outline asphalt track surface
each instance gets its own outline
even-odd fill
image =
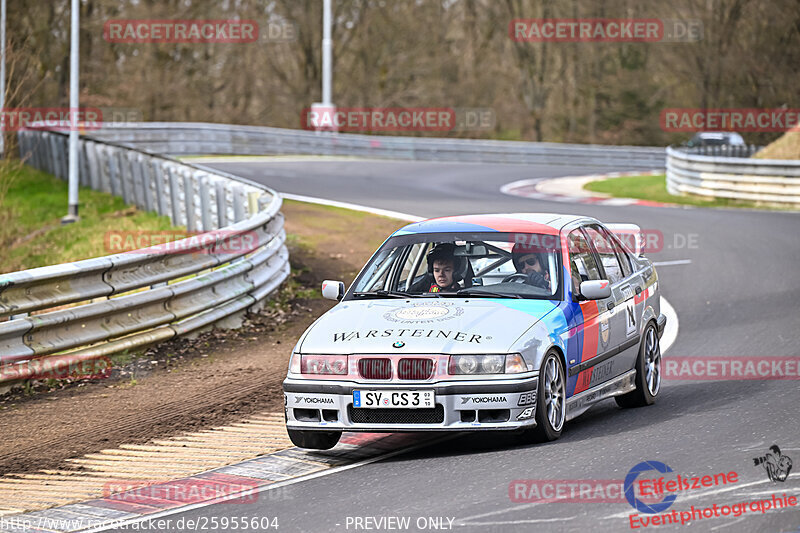
[[[406,454],[297,483],[247,506],[221,503],[172,515],[172,519],[229,516],[278,517],[280,531],[388,531],[395,522],[372,522],[390,517],[410,517],[409,530],[436,530],[428,517],[442,517],[441,527],[457,531],[630,531],[633,509],[627,502],[519,503],[509,497],[509,485],[515,480],[622,480],[635,464],[650,460],[663,462],[682,475],[699,476],[735,471],[739,482],[728,486],[683,491],[668,512],[768,498],[800,494],[800,420],[798,380],[741,380],[733,381],[665,381],[655,406],[621,411],[612,400],[602,402],[568,424],[560,440],[544,445],[528,445],[500,434],[470,434],[435,443]],[[214,163],[208,165],[268,185],[281,192],[325,198],[428,217],[457,214],[503,212],[555,212],[590,215],[606,222],[630,222],[663,232],[663,250],[648,255],[656,262],[691,260],[658,268],[662,291],[681,317],[678,338],[664,358],[721,356],[798,356],[800,347],[800,214],[744,210],[714,210],[633,206],[619,207],[573,204],[510,197],[499,192],[501,186],[514,180],[587,174],[604,171],[589,167],[370,161],[297,161]],[[742,515],[695,520],[691,525],[647,526],[646,531],[799,531],[800,506],[763,513],[749,509]],[[753,461],[775,443],[794,461],[795,468],[785,482],[772,482]]]

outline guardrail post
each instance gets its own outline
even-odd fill
[[[199,176],[199,172],[195,174],[200,184],[200,195],[201,207],[202,227],[202,231],[209,231],[213,229],[211,207],[212,209],[210,194],[210,186],[207,178]]]
[[[94,190],[100,190],[100,180],[97,157],[96,147],[96,143],[89,141],[83,141],[88,165],[88,170],[89,174],[88,178],[89,186]]]
[[[48,169],[49,173],[61,178],[59,169],[60,167],[58,159],[58,152],[56,148],[56,140],[54,134],[49,135],[47,140],[49,145],[50,152],[49,157],[51,163]]]
[[[240,221],[245,219],[246,217],[244,202],[244,188],[240,185],[235,185],[233,188],[233,197],[234,219],[234,223],[240,222]]]
[[[254,216],[259,210],[259,204],[258,200],[261,195],[261,193],[254,191],[249,192],[247,197],[248,201],[248,210],[249,216]]]
[[[167,203],[167,197],[165,193],[164,173],[164,169],[158,160],[154,159],[151,162],[152,171],[155,183],[155,190],[157,205],[157,213],[163,216],[168,216]]]
[[[113,195],[112,163],[109,153],[109,149],[101,145],[96,145],[96,152],[98,160],[100,185],[102,191]]]
[[[178,186],[178,177],[176,174],[176,170],[170,166],[167,170],[169,177],[170,187],[171,209],[172,213],[171,222],[173,226],[178,226],[182,225],[182,221],[180,209],[180,196]]]
[[[61,164],[61,176],[63,180],[68,180],[69,172],[68,170],[69,166],[69,161],[68,136],[61,136],[56,138],[62,142],[57,142],[59,150],[59,157]]]
[[[137,163],[142,180],[142,184],[144,195],[144,203],[146,211],[153,211],[154,209],[152,186],[153,182],[151,170],[151,166],[147,164],[144,156],[139,155]]]
[[[130,184],[130,169],[127,163],[127,158],[123,152],[117,150],[116,157],[119,180],[123,201],[127,204],[131,204]]]
[[[122,190],[119,166],[118,165],[118,159],[116,150],[108,147],[106,152],[109,171],[110,176],[111,194],[115,196],[122,196]]]
[[[217,219],[218,229],[228,225],[227,214],[227,204],[226,197],[227,189],[222,181],[215,181],[217,210]]]
[[[135,205],[141,209],[146,209],[146,204],[144,186],[144,178],[141,171],[140,160],[141,156],[137,153],[131,153],[128,159],[131,171]]]
[[[90,186],[90,181],[88,162],[85,143],[79,141],[78,153],[79,165],[79,183],[81,186],[88,187]]]
[[[192,177],[189,173],[185,173],[183,176],[185,208],[186,210],[186,224],[188,233],[197,231],[197,227],[196,214],[194,200],[194,185]]]

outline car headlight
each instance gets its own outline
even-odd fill
[[[525,372],[527,369],[523,359],[520,354],[500,355],[453,355],[449,357],[448,373],[457,375],[518,373]]]
[[[348,359],[347,355],[302,355],[300,358],[300,373],[305,374],[330,375],[346,375],[348,371]]]

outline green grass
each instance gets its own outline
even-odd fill
[[[174,229],[170,224],[169,218],[151,213],[143,212],[125,204],[121,198],[86,188],[80,188],[80,221],[61,227],[60,220],[67,212],[67,182],[31,167],[12,162],[2,162],[0,166],[0,244],[4,252],[0,255],[0,273],[5,273],[107,255],[116,251],[108,249],[105,239],[107,232],[148,231],[158,231]]]
[[[706,198],[698,196],[676,196],[667,192],[666,185],[666,176],[663,174],[650,176],[627,176],[590,182],[583,186],[586,190],[608,194],[614,197],[630,198],[646,200],[657,202],[704,207],[757,208],[762,209],[779,209],[752,202],[720,198]]]

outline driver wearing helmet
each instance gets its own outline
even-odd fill
[[[459,276],[457,267],[460,263],[454,255],[455,245],[451,243],[436,244],[427,254],[427,272],[423,279],[412,287],[411,290],[431,293],[447,291],[457,291],[462,288],[458,283]]]
[[[549,289],[549,274],[545,267],[546,263],[546,253],[542,253],[540,247],[533,247],[518,243],[512,248],[512,261],[518,273],[526,276],[525,283],[547,289]]]

